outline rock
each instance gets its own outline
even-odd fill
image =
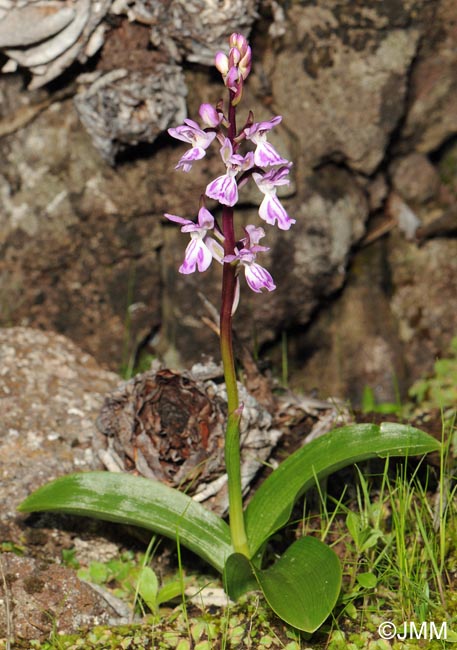
[[[322,1],[306,5],[294,4],[288,12],[289,29],[283,39],[282,47],[275,51],[271,47],[264,60],[264,73],[271,81],[271,91],[275,100],[275,107],[297,139],[299,153],[307,165],[314,167],[324,160],[343,162],[352,169],[371,175],[383,160],[390,136],[399,123],[404,112],[409,68],[415,55],[420,36],[419,19],[424,2],[408,2],[391,12],[383,3],[365,2],[362,10],[355,13],[352,2],[329,3]],[[416,19],[411,19],[411,5],[414,5]]]
[[[95,421],[106,393],[114,388],[119,377],[100,368],[92,357],[85,353],[63,336],[22,327],[0,329],[0,489],[2,503],[1,540],[24,549],[25,557],[3,552],[0,556],[1,568],[6,579],[7,594],[2,593],[5,584],[0,579],[0,637],[6,637],[6,603],[8,603],[11,631],[15,638],[44,639],[55,629],[69,633],[81,628],[112,622],[114,613],[106,602],[87,585],[78,580],[73,570],[52,562],[61,561],[61,549],[75,545],[75,536],[82,540],[89,536],[91,552],[101,556],[106,544],[98,524],[79,520],[76,528],[68,520],[66,529],[62,530],[62,519],[48,513],[39,516],[41,523],[35,528],[31,519],[17,514],[16,507],[32,491],[55,477],[72,472],[100,468],[99,462],[92,450]],[[80,560],[84,561],[84,554],[81,550]],[[104,524],[105,534],[110,528]]]
[[[178,57],[182,56],[190,62],[213,66],[215,53],[220,50],[226,48],[229,36],[236,31],[248,36],[252,25],[257,15],[258,0],[233,0],[216,5],[210,0],[189,0],[184,4],[179,0],[173,0],[167,3],[151,3],[147,0],[135,0],[134,6],[144,7],[151,25],[151,42],[157,47],[161,46]]]
[[[314,391],[324,398],[331,396],[350,400],[351,405],[360,406],[364,388],[371,388],[377,402],[397,402],[399,393],[405,388],[406,370],[402,345],[398,336],[396,319],[392,312],[386,285],[386,242],[379,241],[358,252],[352,262],[345,289],[338,299],[318,315],[305,335],[296,342],[292,341],[289,345],[290,359],[307,357],[306,371],[295,367],[292,360],[291,375],[291,386],[299,386],[307,393]]]
[[[0,329],[0,454],[2,509],[2,525],[13,524],[17,519],[16,507],[32,491],[47,481],[65,473],[90,469],[98,465],[92,451],[92,439],[95,428],[95,422],[105,394],[115,386],[119,379],[116,375],[101,369],[90,355],[85,353],[63,336],[22,327]]]
[[[105,363],[118,370],[124,362],[126,366],[137,345],[160,320],[161,275],[159,253],[162,242],[160,219],[164,201],[162,194],[165,166],[162,161],[159,168],[153,170],[145,160],[137,166],[126,164],[121,175],[101,161],[80,124],[71,100],[54,103],[25,129],[0,142],[3,158],[0,168],[0,191],[4,208],[0,217],[0,325],[6,326],[14,322],[66,333]],[[6,110],[12,109],[19,96],[3,78],[3,97]]]
[[[440,181],[438,173],[436,169],[430,162],[426,156],[417,152],[414,152],[404,157],[394,160],[389,169],[393,186],[399,193],[405,201],[420,205],[433,198],[436,198],[440,187]]]
[[[95,3],[88,0],[70,0],[64,3],[57,3],[45,0],[37,5],[32,1],[26,0],[13,5],[7,0],[2,5],[0,13],[0,47],[10,59],[7,69],[9,73],[19,65],[28,69],[33,76],[29,88],[38,88],[58,77],[77,60],[84,62],[96,53],[103,43],[103,35],[105,28],[101,23],[109,8],[112,0],[100,0]]]
[[[414,149],[422,153],[434,152],[457,133],[457,81],[455,73],[457,62],[457,53],[455,49],[455,40],[457,36],[457,6],[453,0],[441,0],[437,2],[428,3],[425,14],[426,19],[424,32],[411,77],[409,99],[409,109],[401,133],[402,140],[398,147],[403,151]]]
[[[105,600],[87,584],[80,581],[73,570],[60,565],[47,563],[33,558],[18,556],[12,553],[1,553],[0,564],[4,580],[0,581],[0,637],[15,640],[46,640],[53,631],[69,634],[98,625],[116,622],[117,617],[116,613]]]
[[[457,331],[457,316],[452,306],[455,302],[457,294],[457,240],[453,238],[440,238],[428,240],[420,247],[406,242],[395,236],[389,251],[389,263],[392,270],[393,293],[391,301],[392,311],[398,323],[399,337],[403,345],[403,353],[408,372],[410,383],[431,372],[436,358],[448,350],[452,338]]]
[[[284,119],[273,136],[281,153],[294,161],[292,186],[282,200],[298,224],[286,234],[269,229],[264,243],[272,248],[261,260],[274,277],[278,290],[267,296],[254,295],[244,286],[235,326],[243,343],[255,341],[261,351],[277,346],[285,330],[297,349],[304,349],[301,340],[316,311],[345,286],[348,266],[370,218],[382,220],[386,198],[396,195],[427,225],[454,200],[454,189],[445,185],[442,172],[439,188],[433,166],[442,159],[455,132],[455,53],[452,48],[454,4],[449,1],[405,0],[401,3],[366,2],[355,10],[350,0],[319,0],[313,3],[293,3],[287,7],[246,4],[246,31],[257,8],[261,15],[251,39],[256,60],[245,90],[246,108],[252,107],[257,121],[282,113]],[[172,170],[183,150],[148,123],[144,137],[150,142],[119,154],[115,168],[100,159],[81,125],[69,97],[24,92],[18,77],[0,78],[0,191],[3,207],[0,217],[0,325],[19,324],[56,330],[67,335],[111,369],[130,366],[144,351],[173,360],[172,366],[190,365],[206,354],[218,358],[218,339],[208,325],[208,303],[219,309],[220,269],[185,277],[177,273],[187,241],[177,228],[161,219],[165,210],[191,219],[197,214],[199,197],[209,180],[222,172],[219,153],[214,149],[189,175]],[[177,59],[190,60],[201,45],[185,26],[182,32],[162,21],[164,8],[147,2],[115,0],[103,47],[93,65],[101,80],[121,69],[128,70],[135,88],[146,80],[157,62],[169,64],[173,42]],[[138,131],[127,133],[131,118],[139,117],[121,86],[113,95],[109,84],[94,96],[93,116],[108,96],[109,104],[102,120],[103,144],[111,160],[117,149],[110,136],[128,143],[142,138]],[[191,64],[184,72],[190,118],[196,116],[200,102],[219,100],[222,88],[208,68]],[[258,223],[258,194],[254,188],[236,209],[240,224]],[[109,134],[110,108],[123,98],[121,115],[115,112],[116,133]],[[403,281],[394,277],[391,286],[402,287],[395,300],[395,313],[402,311]],[[433,330],[439,348],[447,325],[437,320]],[[160,30],[158,51],[147,45],[153,30]],[[202,57],[217,44],[202,43]],[[161,16],[157,24],[148,25],[148,15]],[[455,177],[452,163],[445,174]],[[444,294],[452,301],[453,287]],[[76,91],[66,86],[68,96]],[[419,270],[427,278],[428,268]]]
[[[82,122],[92,139],[94,145],[110,164],[114,164],[116,155],[130,146],[142,143],[151,143],[170,126],[182,122],[186,117],[185,98],[187,91],[181,69],[173,64],[158,64],[153,72],[132,72],[125,69],[116,69],[101,75],[87,75],[88,86],[79,91],[75,98],[75,104]],[[84,79],[80,75],[80,83]]]
[[[187,116],[186,103],[187,88],[182,69],[164,52],[149,49],[149,30],[145,25],[131,24],[123,20],[119,26],[109,32],[95,71],[78,75],[78,91],[74,99],[77,112],[95,147],[110,164],[114,164],[117,154],[139,143],[152,143],[171,126],[182,123]]]

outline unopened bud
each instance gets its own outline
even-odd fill
[[[210,104],[205,103],[200,106],[199,110],[199,114],[202,120],[207,126],[212,127],[217,127],[221,122],[223,116]]]
[[[228,58],[226,54],[222,52],[218,52],[215,57],[215,66],[224,77],[228,72],[229,68],[229,62]]]

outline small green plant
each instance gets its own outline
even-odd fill
[[[141,606],[140,610],[144,612],[143,604],[149,609],[155,620],[159,617],[159,608],[163,604],[183,596],[185,586],[189,581],[184,578],[182,574],[170,578],[160,585],[157,575],[149,564],[152,554],[156,550],[155,537],[153,537],[145,554],[135,554],[132,550],[125,551],[118,556],[104,562],[93,561],[86,567],[80,567],[75,548],[62,550],[62,557],[63,563],[76,569],[78,577],[83,580],[110,588],[117,597],[128,600],[132,600]]]
[[[409,393],[411,397],[423,406],[433,406],[444,410],[451,409],[455,411],[457,403],[457,337],[453,337],[449,352],[449,357],[435,360],[434,371],[431,377],[416,381],[410,389]]]
[[[62,565],[78,570],[80,568],[80,564],[77,558],[76,548],[72,547],[73,548],[64,548],[61,553],[62,557]]]
[[[346,615],[357,617],[354,601],[363,597],[362,612],[371,612],[382,616],[382,620],[445,620],[450,613],[452,586],[452,574],[457,562],[457,548],[455,530],[457,519],[457,487],[452,483],[455,479],[450,458],[451,425],[443,428],[443,443],[441,448],[439,473],[438,489],[432,501],[430,497],[430,467],[419,463],[414,470],[408,474],[404,465],[396,465],[396,474],[391,462],[386,461],[383,473],[369,478],[359,471],[357,486],[357,507],[346,510],[346,524],[353,544],[348,549],[346,561],[349,578],[341,600]],[[363,573],[355,573],[356,566],[363,567]]]
[[[25,551],[24,547],[13,542],[9,541],[4,541],[0,542],[0,553],[3,552],[10,552],[15,554],[19,556],[23,555]]]
[[[375,397],[375,393],[371,387],[365,386],[363,391],[362,398],[361,408],[364,413],[378,413],[384,415],[393,415],[402,416],[404,412],[404,407],[399,399],[395,402],[378,402]]]
[[[77,566],[77,573],[79,578],[98,585],[103,585],[112,587],[116,596],[123,598],[125,597],[130,598],[134,595],[140,569],[141,557],[137,557],[132,551],[124,551],[119,555],[104,562],[98,561],[91,561],[87,567],[83,567]]]
[[[139,596],[154,616],[158,616],[160,605],[174,600],[182,595],[183,591],[183,587],[182,580],[178,578],[166,581],[164,584],[160,585],[157,576],[151,567],[145,566],[140,571],[137,588]]]
[[[237,128],[237,110],[251,66],[251,50],[244,36],[235,33],[231,35],[229,56],[221,52],[216,55],[216,64],[228,93],[226,109],[221,99],[216,105],[202,104],[199,112],[204,128],[188,118],[182,126],[168,130],[172,136],[191,145],[176,166],[187,173],[195,161],[202,159],[211,143],[219,142],[224,173],[206,185],[205,196],[217,202],[218,219],[205,206],[205,199],[201,197],[197,221],[166,213],[168,219],[181,225],[181,231],[191,235],[179,272],[186,274],[206,270],[213,260],[222,265],[222,280],[220,322],[220,346],[224,372],[228,412],[225,440],[225,460],[229,501],[229,524],[188,496],[161,483],[136,476],[101,472],[92,472],[62,477],[36,491],[19,506],[21,511],[59,510],[143,527],[175,539],[207,561],[221,573],[227,593],[235,600],[252,590],[260,590],[275,613],[292,626],[309,633],[316,631],[333,610],[340,592],[342,573],[338,555],[324,542],[311,534],[299,538],[271,565],[264,563],[269,538],[288,523],[296,499],[331,473],[351,463],[378,456],[423,454],[439,449],[439,443],[425,433],[409,426],[385,423],[345,426],[313,441],[290,456],[264,481],[244,510],[242,496],[240,454],[240,423],[243,407],[239,399],[233,347],[232,320],[240,298],[240,271],[244,271],[247,284],[257,294],[277,288],[270,273],[255,260],[269,249],[258,242],[266,235],[263,228],[249,224],[235,232],[234,210],[240,187],[253,180],[263,197],[259,207],[260,219],[287,232],[294,223],[277,196],[277,189],[289,183],[290,162],[282,158],[267,140],[267,133],[282,121],[281,115],[257,124],[250,110],[241,129]],[[143,591],[153,607],[158,606],[159,592],[150,573],[146,571]]]

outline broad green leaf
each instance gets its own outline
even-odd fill
[[[251,563],[247,557],[240,553],[236,553],[228,557],[224,570],[224,587],[226,592],[232,600],[237,601],[240,596],[249,591],[258,589],[258,585]]]
[[[336,429],[314,440],[291,455],[263,482],[254,495],[246,510],[246,528],[252,558],[272,534],[287,523],[295,500],[315,483],[316,478],[321,479],[350,464],[376,457],[420,455],[440,449],[440,443],[427,434],[410,426],[393,423],[384,423],[380,425],[370,424],[355,424]]]
[[[359,514],[351,511],[347,514],[346,521],[346,526],[354,542],[357,549],[360,549],[361,545],[360,535],[361,531],[361,518]]]
[[[274,565],[265,570],[253,569],[263,593],[268,603],[278,616],[291,625],[301,630],[312,633],[324,622],[334,608],[340,591],[342,574],[339,559],[332,549],[315,537],[303,537],[293,543]]]
[[[181,595],[183,591],[183,583],[179,580],[175,580],[170,582],[166,582],[159,590],[157,598],[157,605],[160,605],[164,603],[174,599]],[[184,585],[191,581],[189,580],[184,580]]]
[[[157,598],[159,587],[158,579],[152,568],[146,566],[142,568],[139,578],[138,585],[138,593],[152,612],[155,613],[158,605]]]
[[[57,479],[41,487],[24,500],[19,507],[21,512],[56,511],[87,516],[145,528],[174,539],[178,533],[181,543],[205,560],[222,573],[226,560],[234,551],[231,544],[229,527],[222,519],[188,496],[157,481],[122,473],[98,472],[88,472],[69,475]]]
[[[357,582],[363,587],[369,589],[374,589],[377,584],[377,579],[376,575],[370,572],[365,572],[357,574]]]

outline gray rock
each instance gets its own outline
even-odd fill
[[[421,44],[411,76],[410,87],[409,108],[401,134],[403,139],[402,150],[415,149],[423,154],[435,151],[457,132],[457,113],[455,109],[457,101],[457,81],[455,73],[457,62],[457,54],[455,48],[455,24],[457,9],[454,0],[441,0],[437,2],[430,2],[426,8],[425,15],[427,19]]]
[[[114,374],[100,368],[92,357],[85,353],[63,336],[22,327],[0,329],[0,467],[2,503],[2,522],[13,521],[17,518],[16,507],[35,488],[56,476],[78,470],[89,469],[97,465],[92,450],[92,438],[95,428],[94,423],[102,404],[104,394],[114,387],[119,378]]]
[[[364,9],[356,15],[351,2],[320,2],[306,6],[295,4],[289,11],[290,28],[284,38],[285,45],[276,52],[271,50],[265,60],[265,75],[271,79],[271,88],[275,101],[275,107],[284,117],[284,121],[297,139],[300,153],[307,165],[314,166],[328,159],[344,163],[352,169],[368,174],[373,173],[384,157],[390,136],[397,126],[404,111],[409,69],[416,52],[421,31],[405,17],[396,25],[379,2],[364,3]],[[406,7],[398,7],[397,21]],[[417,9],[424,3],[417,2]]]
[[[15,5],[7,0],[0,9],[0,47],[10,59],[5,70],[11,72],[19,65],[29,70],[33,78],[28,88],[38,88],[48,83],[60,75],[77,60],[84,62],[100,48],[103,42],[104,27],[101,23],[109,8],[112,0],[99,0],[95,3],[88,0],[74,0],[64,5],[47,0],[36,4],[31,0],[23,0]]]
[[[30,557],[23,557],[10,553],[1,553],[0,564],[5,581],[0,581],[0,636],[4,639],[8,638],[13,641],[26,640],[46,640],[54,630],[69,634],[98,625],[113,623],[118,619],[116,612],[102,597],[87,584],[80,581],[72,570],[60,565],[43,562]]]
[[[75,105],[82,123],[91,137],[94,145],[108,162],[113,164],[117,153],[139,143],[151,143],[170,126],[183,122],[187,114],[185,100],[187,89],[181,69],[174,64],[158,63],[153,71],[142,72],[123,69],[116,69],[104,74],[89,74],[86,79],[87,83],[82,86],[84,79],[80,76],[79,81],[82,87],[75,97]]]
[[[426,156],[417,152],[413,152],[407,156],[394,160],[390,168],[390,172],[393,186],[400,194],[404,200],[412,202],[415,204],[421,204],[432,198],[436,198],[440,187],[440,179],[436,168],[434,167]]]

